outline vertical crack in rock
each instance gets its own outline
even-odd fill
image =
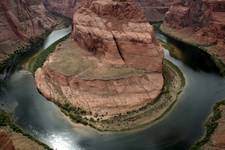
[[[122,50],[120,48],[117,40],[113,33],[112,32],[113,39],[115,42],[116,46],[118,50],[118,52],[124,63],[125,63],[125,59],[122,53]]]
[[[160,45],[153,41],[147,41],[152,38],[148,34],[154,32],[151,26],[145,17],[140,7],[137,7],[134,0],[115,1],[111,0],[104,1],[100,0],[86,0],[81,3],[73,15],[73,30],[71,38],[75,39],[75,43],[72,39],[65,40],[54,52],[54,55],[50,55],[43,68],[35,72],[35,79],[39,89],[45,96],[49,96],[51,92],[58,92],[51,86],[46,86],[47,82],[44,78],[45,74],[50,73],[51,80],[57,83],[57,88],[61,88],[64,96],[68,98],[64,101],[60,100],[59,94],[55,94],[50,99],[58,103],[63,104],[66,102],[71,104],[71,106],[81,108],[87,112],[90,112],[94,118],[99,117],[106,119],[126,113],[141,108],[147,104],[153,102],[159,95],[163,87],[162,65],[163,55]],[[69,76],[72,80],[69,85],[65,85],[65,79]],[[75,58],[79,58],[79,61],[73,61]],[[86,72],[83,71],[88,68],[91,68]],[[65,68],[65,66],[71,66],[71,68]],[[160,52],[157,56],[155,51]],[[94,48],[95,54],[92,53]],[[145,79],[147,74],[148,80]],[[75,53],[74,49],[78,50]]]

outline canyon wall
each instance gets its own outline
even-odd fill
[[[78,107],[90,113],[94,116],[104,116],[104,118],[112,117],[120,114],[124,114],[130,111],[137,110],[149,104],[154,102],[161,92],[164,83],[162,73],[163,52],[161,47],[155,39],[153,28],[149,23],[138,3],[132,0],[87,0],[81,2],[73,17],[73,28],[72,39],[68,39],[59,45],[54,52],[48,58],[43,67],[38,69],[35,74],[36,83],[41,93],[49,99],[59,104],[70,104],[74,107]]]
[[[164,32],[170,35],[183,41],[197,46],[207,50],[207,52],[216,57],[220,59],[224,64],[225,62],[225,5],[225,0],[220,1],[216,0],[201,0],[197,1],[191,0],[189,1],[177,3],[170,8],[166,15],[165,20],[161,28]]]
[[[163,21],[164,17],[166,13],[170,7],[172,5],[177,1],[179,0],[136,0],[140,5],[144,11],[147,18],[150,22],[156,22]]]
[[[78,0],[43,0],[43,2],[47,10],[54,13],[62,15],[67,17],[72,18],[77,4],[80,1]]]
[[[17,48],[19,46],[26,44],[29,40],[29,39],[37,37],[46,32],[47,29],[49,29],[56,24],[54,18],[50,17],[47,12],[41,0],[31,0],[33,1],[25,0],[1,0],[0,3],[0,35],[1,33],[0,40],[0,61],[1,61],[7,57],[7,55],[13,53]]]
[[[163,21],[165,14],[168,10],[171,5],[177,1],[180,1],[178,0],[135,0],[138,5],[143,9],[148,20],[148,21],[153,22]],[[52,12],[66,16],[70,18],[72,18],[73,14],[75,11],[80,2],[83,2],[80,0],[44,0],[44,3],[47,9]]]

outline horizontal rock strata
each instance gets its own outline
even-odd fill
[[[43,2],[45,6],[48,11],[52,12],[68,17],[72,19],[72,17],[74,13],[76,6],[79,0],[43,0]]]
[[[95,116],[100,116],[111,117],[116,115],[125,113],[129,111],[136,110],[150,103],[153,103],[160,93],[163,86],[162,66],[163,52],[160,46],[155,39],[152,26],[148,22],[139,6],[134,1],[130,0],[121,1],[117,0],[88,0],[82,2],[80,6],[76,11],[73,18],[74,22],[72,37],[76,42],[70,39],[59,45],[55,51],[48,58],[43,67],[37,70],[35,76],[38,88],[49,99],[61,104],[70,103],[73,107],[78,107],[90,113]]]

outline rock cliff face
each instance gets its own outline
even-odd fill
[[[163,52],[160,46],[155,39],[152,26],[148,22],[138,4],[131,0],[104,0],[89,0],[81,2],[80,6],[76,11],[73,17],[74,23],[72,37],[75,41],[69,39],[58,46],[54,53],[49,56],[43,67],[37,70],[35,76],[38,88],[45,96],[54,101],[61,104],[70,103],[75,107],[79,107],[95,116],[111,117],[119,114],[123,114],[130,111],[138,109],[150,103],[153,103],[160,93],[163,86],[162,68]]]
[[[140,5],[144,11],[147,18],[150,22],[154,22],[163,21],[165,15],[168,10],[172,4],[176,1],[178,0],[136,0]]]
[[[72,19],[76,6],[76,4],[77,4],[79,0],[43,0],[43,2],[46,8],[51,12],[53,12],[61,15],[66,16]]]
[[[225,63],[225,48],[224,50],[225,42],[225,1],[211,0],[202,0],[196,1],[192,0],[190,1],[177,3],[171,7],[169,11],[167,12],[165,20],[161,28],[163,31],[175,37],[184,41],[201,47],[207,50],[210,54],[219,58]]]
[[[138,5],[143,9],[148,20],[149,21],[154,22],[163,21],[165,14],[168,10],[171,5],[178,0],[135,0]],[[46,7],[49,11],[61,14],[70,18],[72,18],[73,15],[77,7],[82,1],[80,0],[44,0],[44,3]]]
[[[0,35],[1,33],[0,40],[0,61],[6,58],[8,54],[10,54],[17,49],[18,46],[25,43],[30,39],[39,36],[43,33],[46,31],[44,30],[51,28],[56,23],[52,17],[48,16],[47,12],[44,7],[41,0],[31,0],[33,1],[25,0],[1,0],[0,3]]]
[[[129,0],[122,2],[114,0],[115,1],[110,0],[104,1],[97,0],[95,1],[88,1],[81,6],[76,12],[73,18],[74,22],[74,26],[73,37],[79,44],[81,46],[87,49],[100,59],[114,64],[125,64],[130,67],[133,67],[141,69],[145,69],[151,72],[161,72],[162,66],[162,52],[154,36],[154,32],[152,27],[147,21],[142,11],[134,1],[129,1]]]

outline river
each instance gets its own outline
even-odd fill
[[[93,129],[86,127],[81,127],[72,123],[60,110],[57,106],[40,95],[36,88],[33,76],[30,72],[22,70],[18,70],[7,80],[5,85],[1,87],[0,100],[1,108],[13,114],[17,124],[25,131],[32,135],[36,138],[54,149],[61,150],[144,150],[183,150],[188,149],[191,144],[203,134],[204,129],[203,124],[210,112],[214,104],[225,97],[225,79],[213,72],[207,72],[202,70],[201,66],[196,69],[192,67],[185,61],[179,60],[171,57],[167,49],[164,48],[165,58],[169,60],[179,68],[185,76],[186,82],[185,88],[179,97],[176,103],[168,113],[158,121],[142,130],[132,132],[116,133],[108,133],[106,134],[97,132]],[[70,32],[70,28],[53,31],[47,38],[43,47],[46,48],[57,40],[68,34]],[[157,37],[165,42],[169,42],[168,38],[158,33]],[[192,57],[185,57],[186,59],[192,59]],[[198,59],[194,61],[198,64]],[[181,49],[179,53],[183,53]],[[205,62],[200,63],[205,64]]]

